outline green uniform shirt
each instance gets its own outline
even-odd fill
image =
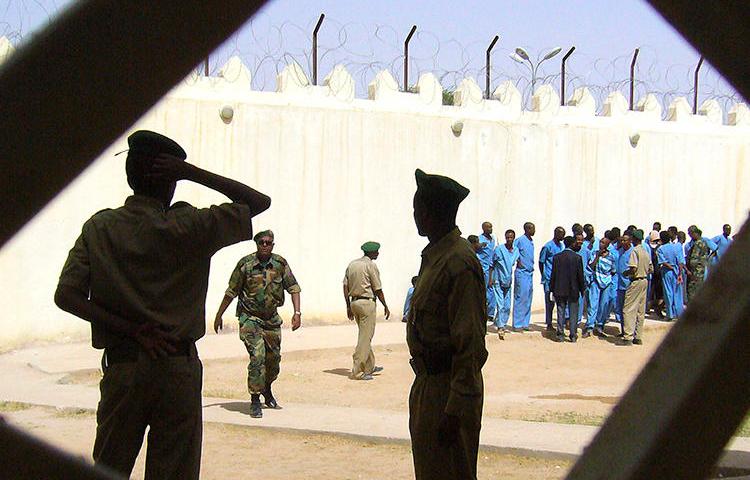
[[[81,234],[70,252],[59,279],[59,284],[76,288],[90,295],[90,299],[110,312],[137,323],[152,321],[167,327],[182,340],[197,340],[205,334],[205,304],[211,256],[221,248],[252,237],[250,210],[246,205],[234,203],[199,209],[184,202],[178,202],[166,210],[161,202],[151,197],[134,195],[127,198],[124,206],[95,214],[83,226]],[[122,338],[100,326],[92,324],[92,343],[95,348],[113,347],[121,342]]]
[[[255,252],[242,258],[238,263],[231,275],[225,295],[232,298],[238,297],[237,310],[237,316],[245,315],[258,317],[264,320],[272,320],[278,307],[284,304],[284,291],[291,293],[299,293],[301,290],[286,260],[278,255],[272,254],[269,260],[264,265],[259,261]]]
[[[434,244],[428,245],[423,251],[419,275],[412,299],[412,304],[407,325],[407,343],[412,357],[429,358],[433,352],[446,352],[452,356],[450,376],[450,392],[445,410],[447,414],[459,416],[465,411],[473,411],[473,404],[482,398],[483,392],[482,368],[488,355],[485,345],[486,324],[485,287],[482,268],[469,243],[460,236],[460,231],[456,228]]]

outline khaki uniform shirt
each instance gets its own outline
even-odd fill
[[[171,332],[183,340],[197,340],[205,334],[205,304],[211,256],[221,248],[252,237],[249,207],[243,204],[231,203],[199,209],[180,201],[165,211],[162,203],[150,197],[134,195],[127,198],[123,207],[97,213],[84,224],[80,235],[70,252],[59,279],[59,284],[76,288],[90,295],[91,300],[113,314],[136,323],[151,321],[170,328]],[[114,347],[124,339],[101,326],[92,324],[92,343],[95,348]]]
[[[460,236],[460,231],[456,228],[434,244],[428,245],[423,251],[419,275],[412,299],[412,304],[407,324],[407,342],[411,356],[415,358],[429,357],[431,352],[449,352],[452,356],[450,379],[450,392],[445,410],[446,414],[460,416],[463,411],[473,411],[473,404],[482,398],[483,392],[482,368],[488,355],[485,345],[486,323],[485,285],[482,268],[469,243]]]
[[[285,300],[284,293],[285,289],[289,294],[302,292],[289,266],[288,262],[280,256],[273,253],[267,263],[263,264],[257,259],[257,252],[244,257],[240,260],[231,275],[225,295],[232,298],[238,297],[237,310],[237,316],[246,315],[259,317],[268,321],[274,316],[278,307],[283,305]]]
[[[360,297],[374,299],[375,295],[374,292],[382,289],[379,270],[377,266],[373,260],[366,255],[353,261],[348,266],[342,283],[348,288],[350,297]]]
[[[651,257],[647,251],[640,244],[632,249],[628,262],[628,266],[636,268],[631,278],[634,279],[643,279],[647,277],[647,275],[653,273],[653,266]]]

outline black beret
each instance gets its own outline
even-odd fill
[[[149,157],[155,157],[163,153],[170,154],[183,160],[185,160],[187,156],[183,148],[175,141],[165,136],[152,131],[144,130],[140,130],[135,132],[128,137],[129,153],[143,155]]]
[[[444,176],[424,173],[421,169],[416,169],[415,174],[417,186],[417,192],[423,195],[432,202],[448,207],[455,207],[463,201],[471,191],[451,178]]]

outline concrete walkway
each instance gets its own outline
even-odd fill
[[[0,355],[0,400],[21,402],[63,408],[95,409],[99,398],[98,388],[65,381],[69,373],[99,369],[101,352],[92,349],[88,344],[77,343],[24,349]],[[285,403],[283,410],[266,410],[262,419],[250,419],[248,402],[229,399],[205,397],[204,402],[204,421],[210,422],[355,436],[374,440],[409,442],[408,412],[322,405]],[[483,418],[481,446],[506,452],[555,458],[573,458],[580,455],[599,427]],[[284,331],[283,351],[289,351],[350,347],[356,342],[356,329],[349,325],[305,327],[297,332]],[[203,360],[243,357],[247,354],[233,332],[219,335],[208,334],[197,344]],[[750,438],[736,438],[730,444],[721,465],[734,468],[750,466]],[[373,343],[377,345],[400,344],[404,342],[404,325],[399,322],[378,323]],[[534,314],[534,322],[543,324],[543,316]],[[657,322],[650,327],[659,328]]]

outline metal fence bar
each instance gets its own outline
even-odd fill
[[[408,35],[405,40],[404,45],[404,92],[408,92],[408,63],[409,55],[408,51],[409,43],[411,39],[417,28],[417,26],[413,25]]]
[[[312,74],[313,80],[313,85],[317,85],[318,71],[318,54],[317,56],[318,45],[317,38],[318,32],[325,17],[325,13],[321,13],[321,14],[315,27],[313,33],[312,59],[313,63],[313,70]]]
[[[634,97],[635,71],[635,67],[637,59],[639,52],[639,48],[636,48],[633,55],[630,68],[629,103],[629,109],[631,112],[634,108]]]
[[[561,91],[560,98],[561,106],[565,106],[565,90],[566,68],[566,61],[575,50],[577,48],[573,45],[564,56],[561,62],[561,84],[560,93]]]
[[[693,110],[693,115],[697,114],[698,100],[699,72],[704,60],[703,54],[701,55],[694,74],[694,87]]]
[[[0,69],[0,102],[3,112],[0,122],[0,202],[3,206],[3,221],[0,225],[0,246],[4,243],[108,146],[260,7],[265,0],[133,0],[126,2],[116,0],[76,1],[28,44],[18,50]],[[84,102],[80,99],[93,97],[96,101]]]
[[[486,51],[486,91],[485,98],[488,99],[490,98],[491,84],[491,52],[499,38],[497,34],[490,44]]]

